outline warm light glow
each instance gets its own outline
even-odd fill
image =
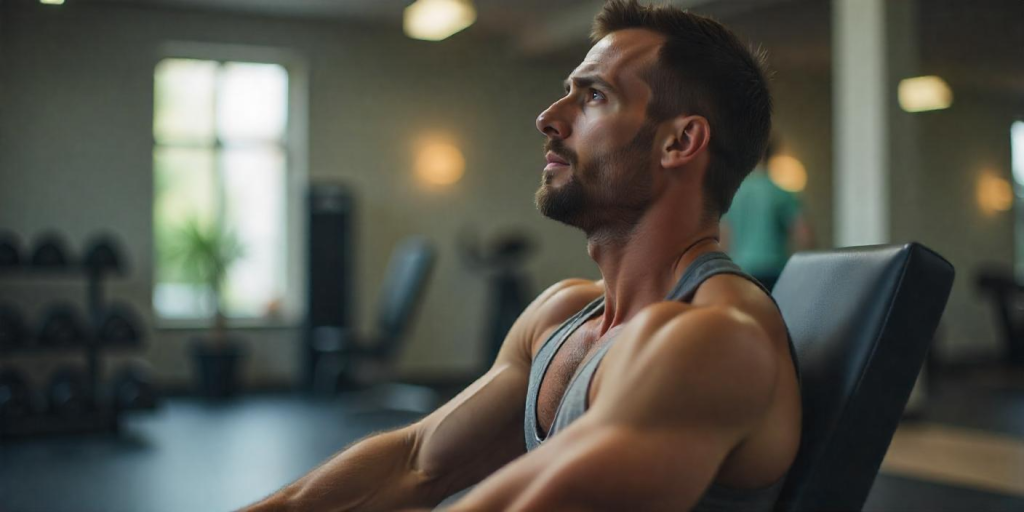
[[[948,84],[941,78],[937,76],[923,76],[901,80],[898,87],[898,97],[901,108],[907,112],[918,112],[945,109],[951,105],[953,100],[953,94]]]
[[[979,207],[985,215],[994,215],[1001,212],[1005,212],[1011,209],[1013,201],[1013,195],[1012,188],[1008,180],[998,176],[994,171],[989,171],[982,174],[978,181],[976,192],[977,199]]]
[[[41,5],[42,4],[55,5],[60,5],[64,4],[64,0],[40,0]]]
[[[805,167],[799,160],[791,156],[783,155],[771,157],[768,162],[768,170],[770,179],[778,186],[783,189],[790,192],[800,192],[805,189],[807,182],[807,175]]]
[[[465,170],[465,161],[461,151],[455,146],[449,143],[436,141],[425,143],[419,148],[415,163],[416,174],[424,181],[430,184],[443,186],[453,184],[460,180]]]
[[[476,19],[476,11],[470,0],[417,0],[404,10],[404,30],[407,36],[417,39],[435,41],[443,40],[473,24]]]

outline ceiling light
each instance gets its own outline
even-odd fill
[[[404,30],[407,36],[417,39],[435,41],[443,40],[471,25],[476,19],[476,11],[471,0],[417,0],[404,10]]]
[[[953,100],[953,94],[948,84],[941,78],[937,76],[923,76],[901,80],[898,87],[898,97],[901,108],[907,112],[918,112],[945,109],[951,105]]]
[[[56,5],[60,5],[64,4],[64,0],[39,0],[41,4]]]

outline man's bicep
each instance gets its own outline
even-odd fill
[[[442,485],[448,495],[476,483],[526,451],[522,429],[528,371],[515,364],[498,364],[457,396],[416,425],[416,467],[431,479]]]
[[[533,345],[543,334],[581,308],[599,292],[593,282],[584,280],[566,280],[551,286],[531,303],[511,328],[492,368],[460,394],[416,425],[417,449],[416,466],[451,492],[473,485],[525,452],[523,429],[525,405]]]
[[[531,510],[686,510],[695,504],[711,482],[728,449],[729,443],[713,432],[637,428],[627,425],[610,425],[582,419],[538,448],[520,458],[480,485],[463,501],[457,503],[453,510],[502,509]]]

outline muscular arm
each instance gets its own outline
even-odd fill
[[[551,325],[556,325],[580,308],[585,297],[592,297],[593,292],[579,293],[579,285],[588,281],[564,281],[545,291],[527,308],[511,329],[493,367],[483,376],[448,403],[413,425],[365,439],[338,454],[302,478],[247,510],[255,511],[300,510],[393,510],[405,508],[434,506],[447,496],[477,482],[525,452],[522,429],[526,390],[533,344]]]
[[[601,393],[585,415],[539,448],[502,469],[454,506],[454,510],[687,510],[694,505],[711,482],[727,455],[750,433],[769,409],[778,365],[763,332],[749,317],[720,308],[691,308],[676,304],[660,304],[645,311],[622,334],[607,356]]]

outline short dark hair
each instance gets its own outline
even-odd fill
[[[704,178],[705,213],[713,219],[726,213],[740,184],[764,156],[772,125],[772,101],[768,86],[764,51],[746,45],[731,31],[716,21],[675,7],[642,5],[636,0],[610,0],[596,17],[591,38],[594,43],[615,31],[633,28],[647,29],[664,35],[667,39],[659,50],[657,63],[645,76],[652,90],[652,98],[647,109],[647,116],[657,123],[685,113],[704,116],[711,127],[710,162]]]

